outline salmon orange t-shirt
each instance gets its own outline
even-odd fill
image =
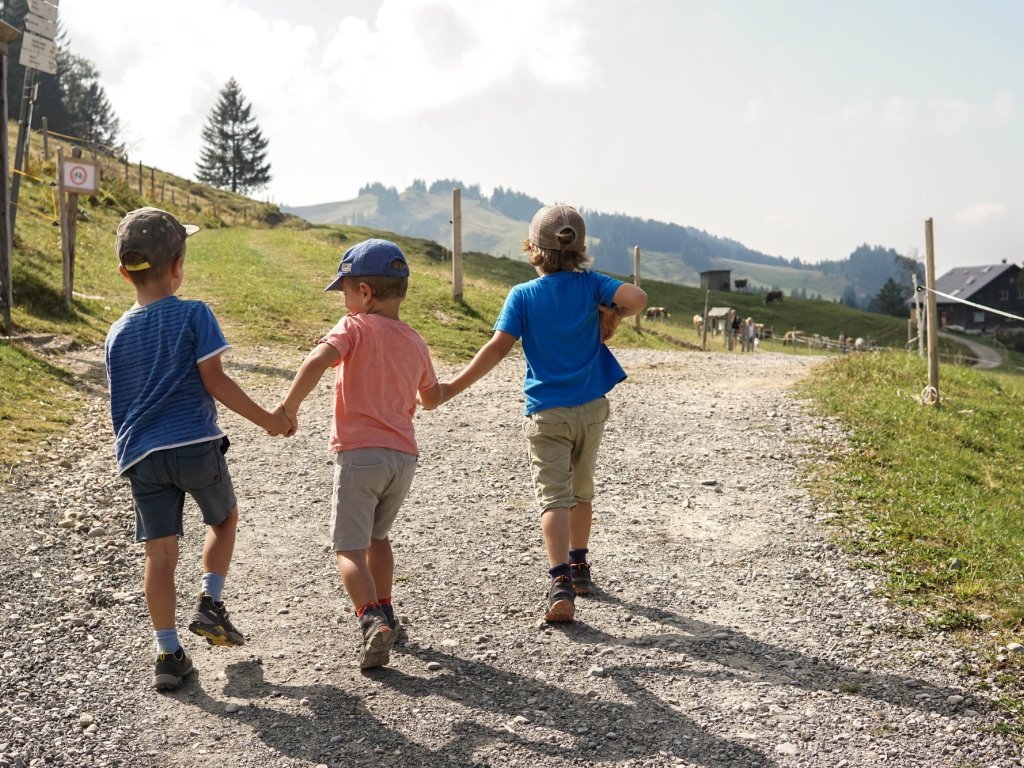
[[[330,446],[336,452],[371,447],[391,449],[418,456],[413,424],[417,392],[432,389],[438,382],[425,341],[416,331],[403,322],[375,314],[358,313],[345,316],[320,342],[331,345],[340,355],[335,377],[334,404]]]

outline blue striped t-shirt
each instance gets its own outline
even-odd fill
[[[202,301],[187,301],[171,296],[145,306],[132,308],[112,325],[105,342],[105,355],[118,473],[123,474],[134,464],[155,451],[216,439],[224,435],[218,425],[215,401],[202,384],[197,364],[230,348],[210,308]]]

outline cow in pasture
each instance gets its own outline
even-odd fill
[[[785,332],[782,342],[783,345],[794,345],[806,343],[807,338],[803,331],[796,330],[793,330]]]
[[[748,283],[748,279],[736,279],[733,281],[736,289],[741,290],[747,287]]]
[[[698,314],[694,314],[692,320],[693,326],[695,330],[700,331],[703,323],[703,319],[702,315]]]
[[[663,321],[669,317],[668,311],[663,307],[650,307],[645,310],[645,319],[652,320],[659,320]]]
[[[777,301],[779,302],[783,301],[783,292],[780,290],[773,290],[766,293],[764,301],[764,305],[771,305]]]

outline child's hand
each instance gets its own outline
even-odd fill
[[[285,411],[283,404],[279,404],[272,413],[273,423],[272,428],[268,430],[268,434],[272,436],[283,435],[287,437],[293,436],[297,429],[297,418],[291,418]]]
[[[617,308],[600,305],[599,306],[600,342],[605,342],[613,336],[622,319],[622,317]]]

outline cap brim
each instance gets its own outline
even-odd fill
[[[199,231],[200,227],[196,225],[190,224],[182,224],[184,229],[187,237],[192,235]]]
[[[335,290],[340,290],[344,276],[340,274],[337,278],[324,289],[324,292]]]

